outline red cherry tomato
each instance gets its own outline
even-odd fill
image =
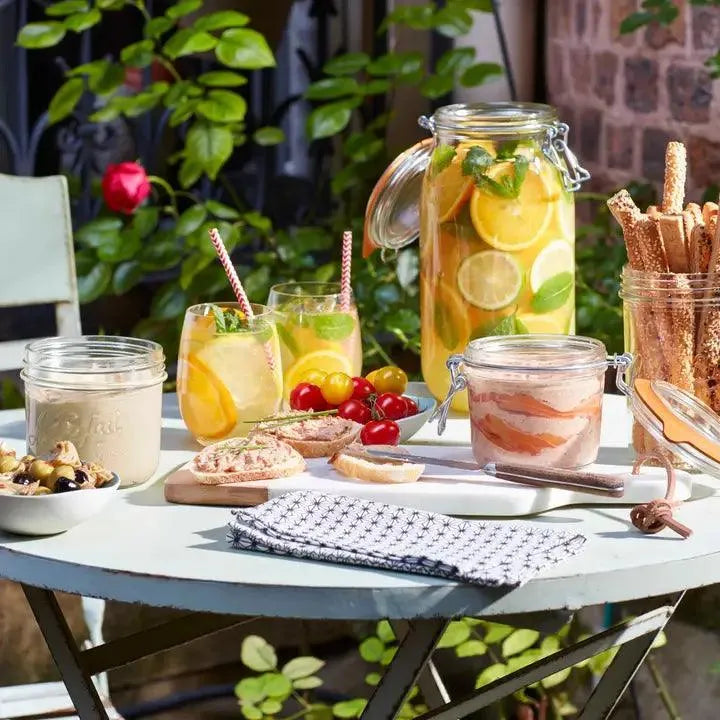
[[[293,410],[306,411],[314,410],[315,411],[321,411],[327,409],[327,404],[319,387],[310,383],[303,382],[298,384],[292,391],[290,395],[290,405]]]
[[[390,392],[379,394],[374,405],[377,414],[381,419],[396,420],[405,417],[407,412],[407,405],[403,396]]]
[[[370,381],[362,377],[352,377],[353,389],[352,398],[363,402],[367,401],[370,395],[376,394],[376,390]]]
[[[366,445],[397,445],[399,441],[400,433],[399,427],[396,422],[389,420],[379,420],[377,421],[371,421],[366,424],[361,431],[360,436],[361,442]]]
[[[362,401],[355,399],[350,399],[341,404],[338,409],[338,416],[364,425],[371,420],[372,416],[370,409]]]
[[[419,410],[417,403],[411,398],[407,396],[403,396],[405,403],[407,408],[405,417],[409,417],[418,414]]]

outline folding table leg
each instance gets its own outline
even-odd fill
[[[387,671],[373,693],[361,717],[365,720],[390,720],[396,716],[404,701],[433,652],[449,621],[445,619],[430,619],[409,621],[407,632],[398,645],[398,649]]]
[[[450,696],[438,671],[432,659],[429,659],[420,673],[417,680],[417,685],[427,706],[431,708],[437,707],[450,701]],[[391,621],[391,625],[399,642],[404,638],[408,630],[409,623],[404,620]]]
[[[24,593],[61,675],[78,714],[80,720],[108,720],[108,716],[90,676],[83,666],[77,646],[58,604],[54,592],[22,584]]]
[[[652,632],[641,636],[621,646],[614,659],[601,678],[577,719],[579,720],[604,720],[610,716],[651,649],[653,644],[666,625],[684,595],[684,591],[678,597],[664,623]]]

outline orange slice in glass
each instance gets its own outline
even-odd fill
[[[188,429],[196,438],[221,439],[231,432],[237,422],[237,411],[231,394],[215,372],[192,352],[185,360],[187,371],[179,389],[179,400],[182,417]]]

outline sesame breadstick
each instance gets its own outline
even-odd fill
[[[711,230],[711,234],[714,234],[714,227],[717,221],[718,209],[718,204],[713,202],[706,202],[702,208],[703,223]]]
[[[688,248],[688,254],[690,253],[690,249],[689,245],[693,230],[696,225],[703,222],[702,209],[697,203],[688,203],[682,213],[684,226],[685,241]]]
[[[660,209],[655,205],[650,205],[647,209],[645,214],[649,216],[654,218],[660,215],[661,213]]]
[[[690,241],[690,264],[691,272],[696,273],[704,273],[708,272],[712,245],[712,236],[704,222],[694,227]]]
[[[646,215],[642,214],[633,220],[634,235],[639,245],[642,262],[642,266],[645,271],[651,271],[666,274],[669,270],[668,260],[662,238],[655,221]]]
[[[644,268],[640,247],[635,233],[632,229],[633,224],[642,214],[627,190],[623,189],[614,195],[606,202],[611,213],[622,229],[627,249],[629,263],[631,268],[640,270]]]
[[[677,142],[669,142],[666,148],[665,161],[665,171],[662,204],[662,213],[680,214],[683,209],[687,168],[686,151],[684,144]]]

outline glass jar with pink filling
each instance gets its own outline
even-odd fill
[[[492,462],[574,469],[596,462],[599,447],[605,372],[610,363],[603,342],[588,337],[551,335],[516,335],[487,337],[470,341],[462,355],[452,355],[447,362],[451,375],[451,386],[447,397],[436,413],[439,418],[438,432],[442,434],[453,395],[463,389],[468,389],[472,448],[475,459],[482,466]]]

